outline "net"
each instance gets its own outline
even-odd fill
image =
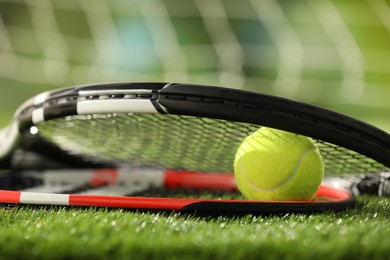
[[[178,81],[241,88],[275,94],[312,102],[363,104],[367,107],[388,107],[390,68],[388,64],[390,57],[390,6],[385,0],[331,1],[223,0],[208,1],[204,0],[181,1],[177,0],[144,1],[140,0],[51,1],[47,0],[29,1],[1,0],[0,5],[0,71],[1,89],[19,85],[51,88],[83,83],[115,81]]]
[[[370,114],[388,118],[390,70],[388,63],[390,59],[390,4],[384,0],[361,0],[350,2],[335,1],[221,0],[210,1],[204,0],[181,1],[177,0],[144,1],[140,0],[51,1],[47,0],[26,1],[20,0],[1,0],[0,6],[0,93],[14,93],[14,97],[29,96],[29,86],[45,89],[85,83],[115,81],[178,81],[240,88],[279,95],[315,103],[325,103],[336,108],[338,104],[351,104],[354,112],[357,105],[362,107]],[[20,101],[2,100],[0,107],[16,106],[23,101],[24,97]],[[335,149],[325,144],[322,149],[328,158],[333,157]],[[332,168],[338,168],[337,173],[346,167],[333,158]],[[172,120],[171,131],[182,131]],[[368,172],[376,168],[370,165]],[[356,112],[360,118],[364,113]]]

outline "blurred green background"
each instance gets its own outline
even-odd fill
[[[369,122],[390,132],[390,1],[379,0],[334,1],[322,0],[313,1],[238,0],[158,0],[152,1],[136,0],[52,1],[46,0],[24,1],[0,1],[0,126],[6,125],[15,109],[26,99],[42,91],[79,84],[121,81],[172,81],[217,85],[272,94],[312,103],[344,113]]]

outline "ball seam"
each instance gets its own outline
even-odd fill
[[[256,186],[250,181],[249,180],[246,175],[245,170],[242,169],[242,162],[240,165],[241,171],[243,174],[243,178],[248,185],[249,185],[254,189],[261,192],[272,192],[287,185],[294,177],[296,174],[301,164],[303,159],[305,158],[306,154],[316,149],[314,147],[310,147],[303,152],[297,163],[293,172],[286,180],[274,187],[269,189],[263,189]]]

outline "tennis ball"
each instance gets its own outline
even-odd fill
[[[237,151],[234,163],[234,170],[236,183],[240,191],[247,199],[254,200],[301,201],[312,200],[321,183],[324,171],[324,167],[322,158],[318,149],[311,139],[303,136],[274,129],[263,127],[258,130],[246,138],[240,146]]]

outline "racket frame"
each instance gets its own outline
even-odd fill
[[[114,83],[83,86],[42,93],[24,103],[18,110],[11,124],[0,132],[0,158],[4,158],[10,155],[20,142],[21,134],[40,122],[75,115],[85,115],[105,113],[162,113],[219,119],[256,124],[296,133],[321,140],[341,146],[362,154],[390,167],[390,135],[375,127],[360,121],[338,113],[308,104],[287,99],[263,94],[218,87],[173,83]]]

